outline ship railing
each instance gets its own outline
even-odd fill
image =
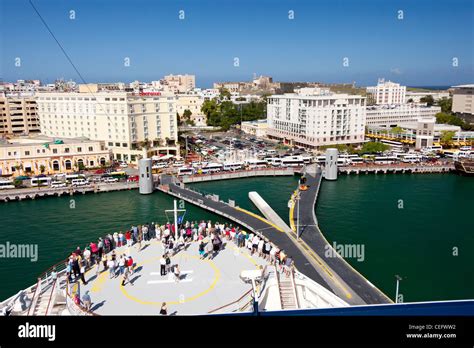
[[[47,312],[54,306],[57,293],[62,290],[61,285],[60,279],[65,276],[66,264],[66,260],[58,263],[50,267],[38,277],[38,279],[28,310],[28,315],[34,315],[34,310],[37,304],[39,297],[46,291],[50,290],[50,294],[48,299],[48,303]]]
[[[41,290],[41,284],[42,282],[41,278],[38,278],[37,284],[30,303],[27,314],[28,316],[33,314],[32,310],[33,308],[33,312],[36,306]]]
[[[74,299],[72,298],[72,294],[70,288],[71,285],[69,281],[67,281],[66,290],[66,307],[69,312],[71,315],[82,316],[99,316],[99,315],[90,310],[87,310],[81,306],[75,303]]]
[[[208,312],[208,314],[215,314],[232,313],[248,311],[248,310],[252,305],[254,300],[253,293],[253,289],[251,289],[246,292],[240,297],[236,300]]]

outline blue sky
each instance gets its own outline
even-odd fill
[[[242,1],[222,0],[166,0],[32,0],[38,10],[87,82],[110,81],[156,80],[169,73],[189,73],[197,75],[197,86],[210,87],[213,81],[234,80],[249,80],[253,73],[271,75],[277,81],[355,82],[359,85],[372,85],[381,77],[413,86],[432,85],[450,85],[474,82],[474,12],[472,0],[310,0],[246,0]],[[1,0],[1,30],[0,75],[5,82],[20,79],[40,79],[48,83],[59,77],[81,81],[27,0]],[[457,57],[460,66],[452,67],[452,57]],[[76,20],[69,19],[69,10],[75,10]],[[180,20],[178,16],[180,10],[185,10],[185,20]],[[21,67],[15,67],[15,57],[21,57]],[[130,67],[124,67],[124,57],[130,57]],[[294,20],[287,19],[289,10],[294,10]],[[234,56],[240,59],[240,67],[234,67]],[[349,58],[349,67],[343,67],[343,57]],[[397,18],[399,9],[403,11],[403,20]]]

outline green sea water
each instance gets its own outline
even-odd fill
[[[339,244],[359,244],[364,246],[364,261],[359,262],[355,259],[347,259],[354,267],[390,297],[394,299],[395,273],[401,276],[400,292],[406,302],[474,298],[474,245],[472,207],[474,192],[474,179],[449,174],[434,175],[366,175],[341,177],[335,182],[323,181],[316,211],[322,230],[328,240]],[[138,190],[73,196],[0,204],[0,243],[37,244],[39,249],[38,262],[32,262],[28,259],[0,259],[0,275],[3,281],[0,290],[1,300],[32,284],[40,273],[53,264],[65,258],[69,252],[107,233],[126,229],[132,224],[155,221],[162,223],[173,219],[163,211],[172,208],[172,198],[158,192],[148,195],[139,195]],[[287,202],[297,183],[297,178],[284,177],[243,179],[195,184],[191,185],[204,192],[217,193],[224,201],[232,197],[239,206],[259,213],[248,198],[248,191],[258,191],[283,219],[288,220]],[[208,219],[223,221],[220,217],[188,204],[185,219]]]

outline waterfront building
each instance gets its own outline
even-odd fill
[[[0,175],[11,175],[15,176],[22,175],[52,174],[70,172],[76,171],[82,168],[91,168],[103,166],[110,162],[110,151],[106,149],[104,142],[91,140],[83,138],[53,138],[39,135],[25,137],[17,137],[9,139],[4,139],[0,141]]]
[[[386,82],[384,79],[379,79],[377,86],[371,86],[366,88],[367,94],[367,101],[368,105],[376,104],[377,105],[396,105],[405,103],[406,86],[401,86],[400,84],[389,81]]]
[[[104,141],[107,149],[111,149],[116,160],[130,162],[136,162],[139,158],[162,154],[179,156],[179,146],[177,142],[176,96],[172,95],[165,95],[159,92],[142,93],[112,92],[99,91],[98,93],[37,93],[38,113],[41,125],[41,132],[47,136],[64,137],[86,137],[90,139]]]
[[[452,111],[459,115],[469,123],[474,125],[474,111],[473,104],[474,84],[468,84],[464,85],[453,86],[453,96]]]
[[[16,96],[0,96],[0,134],[18,135],[22,134],[25,135],[31,133],[39,133],[40,127],[39,119],[37,113],[37,106],[35,98],[32,95],[28,96],[23,96],[24,93],[20,93]]]
[[[263,120],[249,121],[242,122],[241,126],[241,130],[245,133],[259,138],[266,137],[267,132],[268,124],[266,119],[261,119]]]
[[[423,105],[411,103],[410,104],[390,105],[385,105],[367,106],[366,115],[366,121],[368,126],[377,126],[394,127],[407,122],[415,122],[421,118],[433,118],[437,113],[441,112],[441,108],[437,106],[432,106],[430,107]]]
[[[317,88],[304,88],[295,90],[296,93],[291,93],[280,95],[273,95],[267,98],[267,118],[268,122],[267,137],[280,140],[288,144],[314,148],[325,145],[360,143],[364,142],[364,131],[366,123],[366,98],[359,95],[338,94],[332,93],[328,90]]]

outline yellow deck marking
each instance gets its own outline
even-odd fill
[[[181,257],[193,258],[205,262],[210,265],[213,270],[215,275],[213,280],[209,288],[201,292],[196,295],[186,298],[180,301],[169,301],[165,300],[161,301],[144,301],[128,293],[124,286],[121,285],[121,282],[119,285],[120,289],[124,296],[131,300],[141,304],[148,305],[161,306],[163,302],[165,302],[170,305],[177,305],[192,301],[207,294],[212,290],[213,290],[221,276],[220,271],[212,260],[202,260],[196,256],[192,256],[187,254],[182,254]],[[159,260],[160,256],[156,258],[146,260],[140,264],[137,264],[136,267],[143,266],[143,265],[154,261]]]
[[[235,207],[235,209],[245,213],[266,223],[281,232],[284,232],[283,229],[272,223],[268,220],[260,216],[249,211],[239,207]]]

